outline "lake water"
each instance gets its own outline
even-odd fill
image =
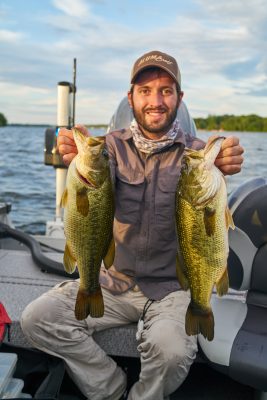
[[[12,203],[12,210],[10,216],[13,223],[16,227],[26,232],[35,234],[45,233],[46,221],[54,220],[55,212],[55,169],[51,166],[44,165],[44,148],[45,128],[41,127],[2,127],[0,130],[0,202]],[[243,166],[242,172],[233,176],[227,178],[229,193],[245,181],[254,177],[262,176],[267,177],[267,164],[266,160],[267,148],[267,133],[254,133],[242,132],[230,133],[222,133],[226,136],[234,134],[240,138],[241,143],[245,149],[245,160]],[[197,135],[205,141],[213,133],[202,131]],[[105,130],[92,130],[93,135],[103,134]]]

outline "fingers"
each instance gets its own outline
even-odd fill
[[[77,149],[75,152],[76,146],[75,142],[74,140],[72,131],[66,128],[61,128],[59,131],[57,141],[57,146],[60,154],[62,155],[67,154],[72,152],[77,153]]]
[[[216,159],[215,164],[225,175],[232,175],[240,172],[242,167],[243,159],[243,157],[241,156],[233,156],[235,157],[230,156],[232,157],[228,157],[217,159],[219,158]]]
[[[58,135],[57,142],[57,146],[59,153],[63,156],[63,160],[66,165],[68,166],[77,153],[77,147],[74,140],[72,130],[65,128],[60,128]],[[91,136],[86,127],[82,125],[79,124],[74,127],[78,129],[86,136]]]
[[[88,130],[84,125],[78,124],[74,126],[76,127],[74,128],[76,128],[82,132],[85,136],[91,136],[90,132]]]
[[[58,133],[57,144],[58,146],[65,143],[65,140],[68,143],[74,143],[73,135],[72,131],[66,128],[60,128]]]
[[[222,143],[221,150],[219,154],[218,153],[218,158],[229,157],[234,156],[238,156],[243,154],[244,153],[244,149],[243,148],[240,144],[239,142],[239,138],[234,136],[228,136]]]
[[[239,138],[234,136],[229,136],[223,141],[220,152],[217,157],[215,161],[215,165],[226,175],[232,175],[237,173],[241,171],[242,165],[244,159],[242,155],[244,151],[243,147],[239,144]]]
[[[57,146],[59,153],[63,156],[63,160],[66,165],[68,166],[77,153],[77,148],[74,140],[72,131],[66,128],[61,128],[59,131],[57,141]]]

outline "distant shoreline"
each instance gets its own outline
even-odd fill
[[[8,123],[8,124],[1,126],[0,127],[5,127],[9,126],[14,127],[38,127],[51,128],[56,127],[56,125],[50,124],[42,124],[18,123]],[[95,129],[103,128],[107,129],[108,125],[108,124],[86,124],[84,125],[88,128],[97,128]]]
[[[267,129],[266,131],[258,130],[250,130],[226,129],[207,128],[197,127],[197,131],[201,133],[202,132],[212,132],[216,133],[233,132],[241,132],[239,133],[245,132],[249,132],[253,133],[254,132],[263,133],[267,133]],[[46,128],[55,128],[56,126],[57,125],[47,124],[33,124],[27,123],[29,124],[17,123],[12,123],[2,126],[0,126],[0,129],[6,127],[27,127]],[[108,128],[108,124],[84,124],[89,130],[92,129],[106,129]]]
[[[255,114],[243,115],[236,115],[226,114],[224,115],[210,115],[205,118],[193,118],[196,126],[197,130],[202,130],[220,132],[229,132],[233,131],[238,132],[267,132],[267,117],[261,117]],[[2,125],[0,120],[0,126],[26,127],[28,126],[35,127],[54,127],[57,125],[45,124],[34,124],[26,123],[22,124],[18,123],[9,123],[4,116],[0,113],[0,117],[2,115]],[[89,123],[85,124],[85,126],[90,129],[107,129],[108,124],[104,123],[99,124]]]
[[[33,127],[52,127],[55,125],[45,124],[38,124],[22,123],[9,123],[6,125],[4,126],[19,127],[28,127],[26,126]]]

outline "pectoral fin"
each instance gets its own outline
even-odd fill
[[[70,274],[74,272],[76,268],[76,260],[72,254],[69,247],[68,242],[67,242],[65,246],[65,250],[63,260],[64,267],[66,271],[66,272],[70,273]]]
[[[232,215],[228,207],[227,207],[225,211],[226,224],[227,228],[232,227],[230,228],[235,229],[235,225],[233,220]]]
[[[65,188],[64,192],[63,192],[61,200],[60,205],[62,208],[66,207],[67,203],[68,196],[68,192],[67,188]]]
[[[89,211],[89,202],[86,188],[84,188],[76,192],[76,203],[77,211],[83,215],[85,217],[88,215]]]
[[[208,236],[212,236],[214,234],[215,230],[215,226],[216,210],[213,208],[209,207],[205,207],[204,212],[204,217],[203,215],[206,233]]]
[[[104,264],[107,269],[110,268],[113,263],[115,255],[115,245],[114,238],[112,238],[112,239],[109,246],[107,253],[104,258],[103,260]]]

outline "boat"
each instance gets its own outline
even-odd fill
[[[267,270],[266,266],[267,250],[267,179],[263,177],[249,180],[238,187],[229,197],[229,205],[236,227],[234,231],[229,231],[230,252],[228,262],[230,289],[227,295],[222,298],[212,295],[212,307],[215,319],[215,339],[209,343],[200,334],[198,338],[199,348],[197,358],[185,382],[170,398],[174,399],[250,399],[267,400]],[[47,129],[45,133],[45,163],[56,168],[56,203],[54,220],[47,222],[45,235],[29,235],[16,229],[12,224],[12,204],[0,203],[0,301],[5,307],[12,321],[10,337],[5,337],[4,342],[26,348],[31,348],[20,327],[20,316],[25,307],[36,298],[64,279],[74,279],[65,273],[62,262],[65,243],[62,214],[60,202],[66,179],[66,169],[56,149],[56,135],[59,127],[73,125],[76,87],[74,83],[58,82],[58,114],[57,127]],[[123,327],[107,329],[94,335],[95,340],[104,350],[128,370],[130,385],[137,379],[140,367],[136,338],[136,324],[130,324]],[[109,129],[116,127],[122,123],[118,107]],[[72,108],[72,116],[68,115]]]

